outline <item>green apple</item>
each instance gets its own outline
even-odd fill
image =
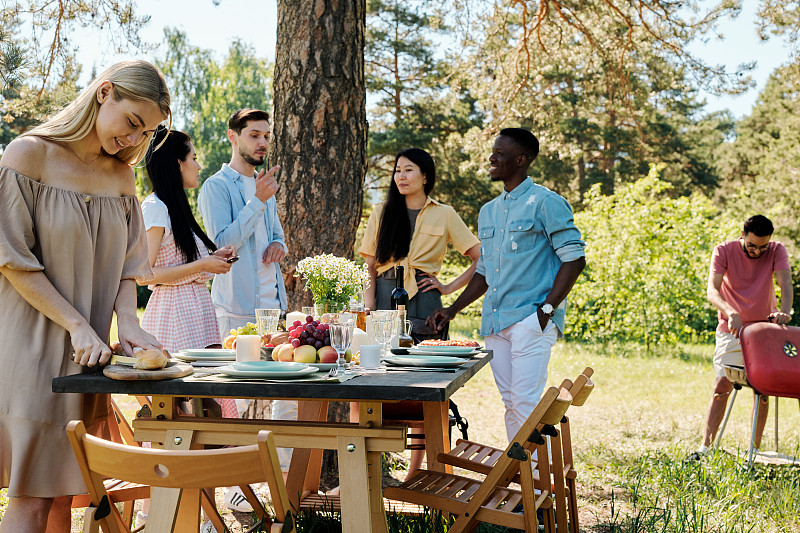
[[[302,345],[294,349],[294,361],[301,363],[312,363],[316,362],[317,353],[315,347],[307,345]]]
[[[348,349],[345,353],[345,361],[349,363],[352,359],[352,355],[353,355],[350,349]]]

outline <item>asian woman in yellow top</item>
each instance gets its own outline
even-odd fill
[[[370,273],[371,283],[365,295],[365,304],[368,309],[391,309],[390,296],[395,286],[395,265],[404,266],[404,287],[409,297],[408,318],[412,323],[412,336],[418,341],[428,338],[440,338],[443,334],[425,326],[425,319],[437,308],[441,306],[441,295],[453,293],[467,284],[475,270],[480,254],[480,243],[453,208],[430,198],[435,182],[435,162],[425,150],[411,147],[397,154],[393,179],[390,184],[387,200],[373,207],[359,252],[364,257]],[[444,285],[438,278],[447,249],[451,242],[458,251],[472,260],[471,264],[461,275]]]

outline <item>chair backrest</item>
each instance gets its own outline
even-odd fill
[[[199,489],[216,486],[234,486],[267,481],[276,515],[280,521],[290,509],[288,496],[280,468],[271,431],[259,431],[256,445],[213,450],[168,450],[141,448],[114,443],[87,434],[83,422],[76,420],[70,422],[67,427],[68,436],[94,505],[98,505],[106,494],[103,485],[103,478],[110,477],[155,487]]]
[[[594,385],[590,378],[593,374],[593,368],[587,367],[575,381],[570,389],[570,391],[573,397],[572,406],[580,406],[584,405],[586,400],[591,393],[594,387]]]

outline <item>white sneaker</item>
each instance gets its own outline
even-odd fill
[[[231,510],[242,512],[253,512],[253,509],[240,488],[237,486],[235,487],[230,487],[226,492],[224,496],[224,504]]]
[[[147,520],[147,514],[146,514],[141,511],[137,511],[135,523],[136,527],[139,527],[145,524]]]
[[[199,531],[199,533],[218,533],[216,529],[211,522],[212,521],[206,521],[201,527]]]

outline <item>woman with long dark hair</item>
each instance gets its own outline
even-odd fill
[[[365,259],[371,278],[370,286],[365,295],[365,305],[370,310],[391,308],[390,295],[396,284],[395,266],[404,266],[403,285],[409,296],[407,315],[412,324],[412,337],[417,341],[446,335],[447,331],[437,332],[425,325],[426,318],[441,306],[441,295],[451,293],[465,286],[475,271],[480,254],[480,243],[453,208],[430,198],[436,179],[434,159],[425,151],[418,148],[409,148],[396,155],[394,171],[386,202],[375,205],[369,219],[359,252]],[[443,285],[438,277],[449,244],[453,244],[458,251],[472,260],[472,264],[460,275],[449,283]],[[422,414],[421,402],[400,402],[396,404],[384,404],[384,418],[413,418]],[[411,459],[406,480],[421,466],[425,451],[416,449],[411,451]],[[351,413],[359,411],[351,408]],[[351,416],[351,421],[358,417]]]
[[[235,254],[231,246],[219,249],[203,231],[193,216],[185,190],[199,186],[199,172],[201,168],[189,136],[182,132],[160,129],[156,134],[156,143],[165,140],[159,150],[149,152],[146,159],[146,169],[154,192],[146,197],[142,205],[148,244],[150,262],[155,277],[149,281],[152,292],[142,320],[142,327],[157,338],[169,352],[187,349],[199,349],[222,343],[212,302],[206,284],[214,275],[227,273],[232,265],[226,261]]]
[[[404,266],[404,287],[409,296],[407,315],[412,324],[412,335],[416,340],[437,337],[441,334],[425,326],[425,319],[441,305],[441,295],[452,293],[466,285],[474,272],[480,253],[480,243],[453,208],[430,198],[436,180],[434,159],[425,151],[418,148],[409,148],[396,155],[394,174],[386,201],[375,205],[369,219],[362,244],[359,250],[369,268],[371,282],[364,298],[368,309],[391,309],[390,296],[395,286],[395,266]],[[460,275],[445,285],[437,278],[449,244],[453,244],[458,251],[472,260],[472,264]]]

